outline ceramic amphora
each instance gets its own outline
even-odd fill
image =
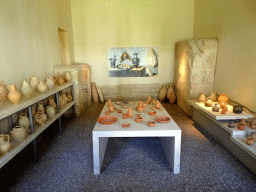
[[[46,114],[41,112],[37,112],[34,117],[35,122],[40,125],[43,125],[45,122],[47,118],[47,115]]]
[[[0,152],[1,154],[5,154],[5,153],[9,152],[9,151],[11,147],[11,143],[9,141],[9,135],[7,134],[1,134],[0,137]],[[5,137],[7,137],[7,141],[5,141]]]
[[[26,137],[26,129],[23,127],[19,126],[15,126],[10,132],[14,141],[16,142],[20,142],[24,140]]]
[[[206,98],[204,92],[201,92],[199,96],[199,97],[198,101],[201,102],[205,102],[206,100]]]
[[[60,94],[63,96],[65,102],[65,106],[67,104],[68,100],[67,95],[64,93]]]
[[[176,95],[173,91],[173,93],[169,95],[169,100],[171,104],[174,104],[176,101],[177,96]]]
[[[54,108],[56,113],[57,111],[57,104],[55,102],[53,97],[51,97],[53,96],[49,97],[49,100],[48,105]]]
[[[16,86],[17,85],[12,84],[14,85],[10,85],[9,88],[9,92],[7,98],[8,96],[9,102],[10,100],[13,104],[17,105],[21,102],[22,96],[22,94],[21,93],[17,91]]]
[[[7,88],[6,89],[6,85],[4,81],[1,81],[0,84],[0,102],[4,102],[8,101],[8,100],[7,96],[9,92]]]
[[[37,112],[40,112],[45,113],[45,108],[42,101],[41,101],[39,102],[38,103]]]
[[[46,113],[48,117],[54,117],[55,115],[55,109],[54,108],[50,106],[46,106]]]
[[[71,93],[67,93],[67,101],[70,102],[72,101],[72,94]]]
[[[63,85],[65,82],[65,80],[61,74],[60,73],[57,77],[57,82],[59,85]]]
[[[157,100],[155,106],[156,109],[159,109],[161,106],[159,100]]]
[[[21,91],[24,96],[27,97],[31,97],[34,91],[31,85],[25,80],[24,79],[23,84],[21,88]]]
[[[30,84],[34,91],[36,91],[36,86],[39,82],[38,78],[36,76],[32,76],[30,82]]]
[[[36,85],[36,90],[41,93],[42,93],[46,92],[48,88],[46,84],[42,81],[40,81],[39,84]]]
[[[26,133],[30,133],[30,122],[29,118],[28,118],[26,113],[22,113],[21,112],[20,117],[18,121],[18,125],[25,128],[26,129]]]
[[[112,112],[114,111],[114,106],[112,105],[109,106],[109,111]]]
[[[228,100],[228,96],[227,95],[222,93],[222,94],[219,95],[218,100],[219,103],[224,102],[226,102],[227,104]]]
[[[167,93],[167,91],[165,87],[165,83],[162,88],[159,92],[159,96],[158,96],[161,103],[166,97]]]
[[[62,94],[60,95],[59,96],[59,106],[60,108],[64,108],[65,106],[65,99]]]
[[[54,83],[51,77],[48,77],[46,81],[46,84],[49,90],[53,88],[54,87]]]
[[[212,107],[213,103],[213,102],[209,96],[205,102],[205,106],[210,107]]]
[[[64,78],[66,82],[70,82],[72,77],[70,72],[68,71],[67,70],[64,74]]]
[[[210,97],[213,102],[216,102],[217,101],[217,97],[216,92],[211,92],[211,93]]]

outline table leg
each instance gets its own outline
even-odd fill
[[[106,149],[109,137],[98,137],[93,135],[93,153],[94,169],[94,174],[100,174],[101,166],[103,162],[104,156]]]
[[[175,175],[180,173],[180,161],[181,143],[181,134],[178,134],[178,135],[171,137],[160,137],[161,142],[167,158],[172,169]]]

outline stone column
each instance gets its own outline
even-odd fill
[[[209,96],[211,91],[213,91],[215,70],[216,62],[218,41],[215,37],[214,39],[198,39],[182,41],[175,44],[175,75],[174,79],[175,85],[175,91],[177,95],[177,103],[187,114],[191,115],[190,109],[186,102],[187,100],[192,99],[198,99],[200,93],[204,92],[206,96]]]

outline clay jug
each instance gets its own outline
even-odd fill
[[[51,75],[47,77],[48,80],[48,78],[52,80],[54,84],[54,86],[57,82],[54,76],[52,75]]]
[[[228,100],[228,96],[225,94],[220,94],[218,98],[218,102],[221,103],[222,102],[226,102],[227,104]]]
[[[53,96],[49,97],[49,100],[48,105],[54,108],[56,113],[57,111],[57,104],[55,102],[53,97],[51,97]]]
[[[176,98],[177,98],[175,93],[173,91],[172,94],[169,95],[169,100],[171,104],[174,104],[176,102]]]
[[[40,125],[43,125],[45,122],[47,118],[47,115],[41,112],[37,112],[34,117],[35,122]]]
[[[112,103],[110,99],[108,99],[107,107],[108,106],[109,107]]]
[[[64,74],[64,78],[66,82],[70,82],[72,77],[70,72],[68,71],[67,70]]]
[[[205,102],[205,106],[210,107],[212,107],[213,103],[210,97],[209,96]]]
[[[19,126],[15,126],[10,132],[12,135],[12,137],[15,142],[19,142],[23,141],[26,137],[26,129],[23,127]]]
[[[72,99],[72,94],[71,93],[67,93],[67,101],[70,102],[71,102],[73,98]]]
[[[157,100],[155,106],[155,108],[159,109],[161,106],[159,100]]]
[[[93,81],[91,84],[92,93],[92,97],[94,102],[98,102],[98,95],[96,87],[96,85]]]
[[[206,98],[204,92],[201,92],[199,96],[199,100],[198,98],[199,102],[205,102],[206,100]]]
[[[171,83],[167,91],[167,99],[170,99],[171,94],[174,93],[174,87],[173,83]]]
[[[62,75],[60,73],[57,77],[57,81],[59,85],[63,85],[65,82],[65,81]]]
[[[60,108],[64,108],[65,106],[65,97],[64,99],[63,95],[59,95],[59,106]]]
[[[51,77],[48,77],[46,81],[46,84],[49,90],[50,90],[54,87],[54,83]]]
[[[0,153],[3,154],[7,153],[10,149],[11,147],[11,143],[9,141],[9,135],[7,134],[1,134],[0,137]],[[4,137],[7,137],[8,138],[6,142]]]
[[[65,93],[63,93],[61,94],[64,99],[65,103],[65,105],[66,105],[68,101],[67,97]]]
[[[39,102],[38,103],[37,112],[40,112],[45,113],[45,108],[42,101],[41,101]]]
[[[159,92],[159,99],[161,103],[162,101],[163,100],[166,98],[167,92],[165,87],[165,83],[163,86],[163,87]]]
[[[219,112],[219,108],[217,103],[214,103],[216,104],[212,107],[212,111],[217,112]]]
[[[39,82],[38,78],[36,76],[32,76],[30,82],[30,84],[34,91],[36,91],[36,86]]]
[[[36,90],[41,93],[42,93],[46,92],[48,88],[46,84],[42,81],[40,81],[39,84],[36,85]]]
[[[149,104],[152,102],[152,98],[153,97],[149,96],[148,95],[146,103]]]
[[[8,101],[7,94],[8,96],[8,90],[7,90],[5,82],[1,81],[0,84],[0,102],[4,102]]]
[[[23,84],[21,88],[21,91],[24,96],[27,97],[31,97],[34,91],[31,85],[25,80],[24,79]]]
[[[216,102],[217,101],[217,97],[216,92],[211,92],[211,93],[210,97],[213,102]]]
[[[114,106],[112,105],[109,106],[109,111],[112,112],[114,111]]]
[[[132,117],[133,115],[133,113],[132,108],[128,108],[128,117]]]
[[[18,121],[18,125],[25,128],[26,129],[26,133],[30,133],[30,122],[29,118],[28,118],[26,113],[22,113],[21,112],[20,117]]]
[[[17,85],[12,84],[14,85],[10,85],[9,88],[9,92],[7,98],[8,96],[9,101],[10,101],[14,104],[16,105],[19,104],[22,98],[22,94],[21,93],[17,91],[16,86]]]
[[[54,117],[55,115],[55,109],[54,108],[50,106],[46,106],[46,113],[48,117]]]

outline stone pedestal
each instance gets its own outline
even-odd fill
[[[191,115],[190,109],[186,102],[188,100],[195,99],[197,100],[201,92],[204,92],[206,96],[209,96],[211,91],[213,91],[215,69],[216,63],[218,39],[196,39],[194,40],[189,40],[176,43],[175,48],[175,76],[174,80],[175,84],[175,91],[177,95],[177,103],[187,114]]]

